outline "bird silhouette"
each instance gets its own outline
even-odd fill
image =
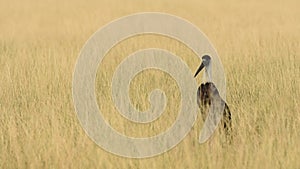
[[[221,122],[223,125],[224,130],[227,137],[231,139],[232,124],[231,113],[229,107],[226,102],[222,99],[217,88],[213,82],[211,82],[211,59],[209,55],[204,55],[202,58],[202,62],[195,74],[194,77],[196,77],[203,68],[205,68],[205,72],[203,76],[204,81],[207,81],[202,83],[201,83],[197,91],[197,103],[200,109],[203,121],[205,121],[206,118],[210,109],[217,106],[223,106],[224,108],[223,112],[223,116]]]

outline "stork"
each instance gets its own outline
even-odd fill
[[[194,77],[196,77],[203,68],[205,68],[205,72],[203,76],[203,80],[204,82],[198,87],[197,96],[197,103],[201,111],[201,115],[204,122],[208,114],[209,109],[214,103],[219,104],[223,104],[224,106],[222,122],[223,123],[223,127],[227,136],[230,136],[231,129],[232,125],[231,118],[231,113],[229,108],[227,104],[221,97],[219,94],[218,90],[215,85],[211,80],[211,57],[208,55],[204,55],[202,58],[202,62],[195,74]]]

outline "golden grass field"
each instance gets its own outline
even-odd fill
[[[128,0],[120,1],[110,0],[91,1],[55,1],[47,0],[43,1],[31,0],[20,1],[14,0],[8,1],[0,0],[0,165],[0,169],[29,168],[169,168],[204,168],[208,169],[227,168],[277,168],[300,169],[300,24],[299,0],[274,1],[268,0],[243,1],[239,0],[218,1],[214,0],[205,2],[199,0],[183,1],[179,0],[149,1]],[[72,99],[72,77],[75,64],[81,48],[89,37],[102,26],[117,18],[137,12],[145,11],[166,12],[186,19],[201,29],[216,47],[225,70],[227,83],[227,100],[233,116],[234,141],[229,145],[224,145],[224,138],[217,133],[205,144],[198,144],[199,131],[203,124],[199,116],[192,130],[182,142],[168,152],[155,157],[143,159],[129,159],[110,154],[91,141],[82,128],[77,118]],[[192,70],[196,70],[200,61],[186,46],[172,39],[155,35],[145,35],[128,39],[114,47],[105,59],[97,75],[97,94],[99,106],[108,122],[118,131],[127,135],[136,137],[151,136],[167,129],[174,121],[178,113],[179,91],[174,80],[162,72],[150,70],[140,74],[132,81],[130,92],[131,100],[141,111],[148,108],[147,95],[155,87],[161,87],[166,93],[168,100],[166,111],[159,119],[150,124],[135,124],[124,119],[114,108],[107,86],[117,64],[125,57],[136,50],[149,47],[163,48],[172,51],[185,60]],[[149,78],[155,81],[150,83]]]

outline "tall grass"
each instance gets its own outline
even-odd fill
[[[231,0],[222,2],[218,1],[161,1],[157,2],[130,0],[121,1],[38,1],[34,0],[18,1],[2,1],[0,6],[0,168],[169,168],[300,168],[300,131],[299,101],[300,93],[300,41],[299,2],[295,0],[281,1],[245,1]],[[185,18],[199,27],[210,39],[217,49],[225,69],[227,80],[227,101],[233,114],[234,142],[230,145],[224,145],[221,135],[217,132],[208,143],[199,145],[197,140],[202,123],[199,117],[192,130],[180,144],[171,150],[159,156],[140,160],[124,158],[110,154],[99,147],[89,139],[79,124],[72,102],[72,75],[78,54],[85,41],[100,27],[121,16],[144,11],[157,11],[170,13]],[[133,80],[130,91],[132,101],[139,109],[144,110],[148,108],[147,95],[153,88],[160,87],[165,91],[168,98],[168,104],[165,112],[160,119],[150,124],[136,124],[129,122],[119,115],[112,103],[109,88],[105,88],[118,62],[127,55],[136,50],[148,47],[158,47],[172,51],[187,62],[194,71],[200,61],[186,46],[172,39],[158,36],[145,35],[132,38],[116,46],[107,56],[97,74],[97,99],[106,120],[118,131],[130,136],[140,137],[155,135],[167,129],[174,121],[178,113],[179,90],[173,79],[160,71],[146,71],[140,74]],[[148,83],[151,78],[154,83]],[[171,88],[166,88],[166,83]]]

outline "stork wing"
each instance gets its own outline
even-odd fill
[[[201,104],[202,93],[203,83],[198,87],[197,94],[197,104],[200,109],[202,105]]]
[[[225,103],[219,95],[215,95],[213,99],[211,100],[211,104],[209,108],[208,114],[204,123],[204,126],[200,132],[199,141],[199,143],[203,143],[207,141],[212,135],[214,131],[215,131],[223,115],[224,110],[225,106]]]

